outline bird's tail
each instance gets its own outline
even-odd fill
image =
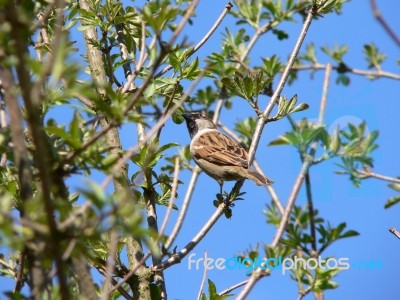
[[[247,176],[245,176],[249,179],[253,180],[256,184],[260,186],[263,185],[270,184],[274,183],[274,181],[268,178],[253,170],[249,169],[248,168]]]

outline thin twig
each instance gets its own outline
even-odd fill
[[[138,269],[142,267],[145,262],[151,255],[150,251],[149,253],[148,253],[142,257],[142,258],[135,267],[130,270],[121,281],[114,285],[113,290],[112,288],[111,293],[118,289],[125,283],[135,274]]]
[[[369,170],[364,171],[360,170],[357,169],[356,172],[360,174],[363,178],[367,178],[371,177],[385,181],[400,184],[400,179],[387,176],[372,172]]]
[[[111,278],[111,282],[113,286],[111,293],[115,291],[116,290],[118,290],[122,296],[126,299],[130,300],[134,300],[133,299],[128,293],[122,286],[118,286],[117,288],[114,287],[118,285],[118,282],[113,278]],[[102,267],[94,266],[99,272],[100,273],[105,276],[107,275],[107,272]]]
[[[187,58],[191,57],[194,53],[198,51],[207,41],[215,31],[222,22],[227,13],[230,11],[233,6],[231,2],[228,2],[220,15],[211,28],[199,43],[188,53]],[[163,75],[167,72],[173,68],[172,65],[168,65],[161,71],[157,74],[156,73],[155,78],[157,78]]]
[[[25,261],[27,253],[27,250],[25,249],[20,253],[19,258],[19,266],[16,275],[16,281],[14,289],[14,293],[21,290],[23,288],[24,282],[24,273]]]
[[[194,189],[195,188],[198,177],[201,171],[201,169],[196,165],[193,169],[191,178],[181,207],[179,216],[171,233],[169,236],[167,241],[164,246],[168,250],[174,242],[176,237],[180,230],[184,220]]]
[[[157,69],[163,60],[166,54],[164,50],[162,52],[154,64],[152,69],[150,73],[139,88],[135,92],[132,97],[128,102],[127,105],[122,114],[125,116],[130,112],[136,103],[147,87],[154,78],[155,73]],[[119,126],[120,122],[111,121],[107,125],[103,127],[101,131],[97,133],[93,136],[80,148],[69,154],[66,158],[64,164],[72,162],[75,157],[80,154],[92,145],[99,139],[112,129]],[[175,30],[169,42],[167,47],[173,45],[178,35],[181,31],[188,20],[194,9],[197,5],[199,0],[194,0],[189,7],[184,17],[179,24]],[[100,88],[102,82],[97,82],[100,94],[105,95],[105,91],[104,88]],[[122,91],[127,91],[131,83],[129,79]],[[95,37],[95,33],[90,32],[91,35],[86,38],[89,40]],[[87,29],[85,33],[89,33]]]
[[[0,104],[0,127],[1,129],[5,129],[7,127],[6,114],[6,105],[4,101],[3,100],[3,94],[1,94]],[[5,152],[3,153],[2,153],[0,161],[0,166],[5,166],[7,163],[7,153]],[[2,89],[2,83],[0,78],[0,89]],[[1,90],[0,92],[1,93]]]
[[[112,282],[112,277],[114,272],[115,264],[116,261],[115,258],[117,252],[119,236],[116,230],[111,230],[110,236],[109,247],[109,254],[107,260],[107,264],[105,270],[105,278],[103,282],[103,286],[101,295],[101,300],[106,300],[110,298],[110,293],[111,289],[110,286]]]
[[[121,91],[123,93],[125,93],[130,90],[132,84],[142,69],[145,62],[148,56],[148,52],[145,51],[146,47],[146,42],[145,40],[146,38],[145,23],[142,19],[142,34],[141,36],[142,40],[140,54],[138,63],[137,63],[133,74],[128,79]],[[149,48],[151,49],[155,44],[156,39],[156,35],[153,39],[151,44]]]
[[[375,71],[364,70],[353,68],[349,68],[349,66],[346,70],[346,72],[366,77],[375,79],[376,78],[387,78],[396,80],[400,80],[400,75],[398,74],[388,72],[379,70]],[[292,70],[324,70],[326,69],[326,65],[317,63],[316,64],[308,65],[299,65],[293,66]],[[339,68],[338,66],[334,66],[332,67],[334,70],[338,70]]]
[[[249,151],[249,163],[251,163],[254,157],[259,141],[261,137],[262,131],[265,125],[265,121],[269,116],[273,108],[277,102],[289,76],[291,70],[294,64],[296,58],[310,26],[313,18],[313,7],[309,12],[305,20],[301,31],[289,59],[284,71],[283,72],[280,79],[275,91],[270,100],[266,108],[263,113],[262,117],[258,120]]]
[[[309,212],[311,243],[314,256],[317,254],[317,250],[316,231],[314,219],[315,217],[314,206],[312,196],[310,175],[309,173],[309,169],[308,167],[305,177],[305,181],[307,200],[307,204]],[[318,119],[317,126],[322,126],[326,110],[327,96],[329,86],[332,67],[329,62],[326,67],[325,77],[324,80],[323,89],[320,107],[320,111]],[[315,155],[318,143],[314,141],[311,147],[310,155],[313,159]]]
[[[317,249],[316,232],[315,224],[314,220],[315,216],[313,201],[312,197],[311,184],[310,176],[309,171],[305,174],[305,181],[307,200],[307,205],[309,213],[310,227],[311,244],[313,252],[313,254],[316,254]]]
[[[178,25],[174,31],[174,32],[167,45],[167,49],[172,48],[176,40],[180,34],[186,24],[193,13],[199,2],[199,0],[193,0],[190,4],[186,10],[186,12],[181,21]]]
[[[159,235],[158,239],[162,238],[162,237],[164,233],[173,207],[174,201],[176,197],[176,193],[178,185],[180,158],[178,157],[177,156],[175,160],[173,180],[171,190],[171,195],[169,200],[169,204],[163,221],[161,227],[159,231]]]
[[[245,59],[254,46],[255,44],[262,35],[266,33],[273,28],[279,25],[281,21],[279,21],[284,19],[288,14],[287,12],[282,12],[284,13],[278,17],[281,19],[279,20],[275,19],[273,19],[261,26],[262,27],[258,26],[255,33],[249,41],[246,48],[241,57],[239,63],[243,63]],[[295,11],[290,11],[290,14],[293,14],[299,10],[293,10]]]
[[[55,62],[51,55],[43,67],[41,75],[37,77],[37,82],[33,84],[26,62],[28,53],[28,45],[24,29],[18,21],[18,12],[13,2],[5,7],[8,12],[6,16],[11,25],[11,30],[10,35],[13,39],[16,57],[18,58],[18,63],[16,67],[16,72],[18,76],[26,111],[28,126],[33,139],[33,143],[36,149],[34,156],[39,172],[41,190],[47,224],[50,233],[51,253],[56,265],[61,300],[62,299],[68,299],[70,293],[68,286],[66,275],[66,267],[61,257],[61,252],[57,240],[59,235],[54,216],[55,216],[54,202],[51,195],[53,182],[58,180],[62,182],[52,171],[51,163],[52,155],[45,132],[42,130],[41,107],[41,96],[42,86],[47,77],[47,72],[50,71]],[[64,19],[62,12],[65,6],[65,1],[59,0],[55,2],[59,13],[56,18],[56,31],[54,40],[52,46],[53,54],[59,50],[61,46],[62,23]]]
[[[205,283],[207,277],[207,273],[208,269],[205,265],[204,268],[204,269],[201,283],[199,289],[197,297],[197,300],[201,300],[202,298],[202,293]],[[207,261],[208,257],[208,255],[206,251],[205,250],[204,257],[204,261]]]
[[[147,143],[151,139],[156,132],[161,128],[177,109],[182,106],[182,105],[193,91],[205,74],[208,68],[206,67],[200,73],[195,80],[182,97],[167,113],[164,117],[160,118],[158,121],[147,134],[145,140]],[[105,189],[109,185],[111,181],[119,172],[125,165],[132,156],[135,155],[139,148],[139,145],[135,145],[135,146],[127,150],[123,157],[116,163],[108,176],[104,180],[101,185]]]
[[[272,200],[277,207],[279,212],[281,213],[281,215],[283,214],[284,210],[282,203],[281,203],[277,194],[274,188],[271,184],[267,184],[269,185],[265,185],[266,190],[268,191],[270,195]],[[266,176],[265,175],[260,165],[256,159],[254,159],[253,164],[254,167],[257,172],[264,176]]]
[[[268,117],[279,98],[281,92],[288,78],[291,69],[293,65],[313,19],[315,7],[312,7],[309,11],[305,20],[303,26],[287,64],[276,89],[269,102],[263,114],[263,117],[258,120],[249,152],[249,163],[253,160],[257,146],[258,146],[263,129],[265,125],[265,121]],[[303,166],[294,186],[287,205],[283,215],[275,237],[272,243],[272,247],[276,246],[280,240],[292,207],[296,198],[304,177],[305,172],[308,168],[307,165],[303,165]],[[251,275],[248,282],[236,299],[240,300],[244,300],[261,277],[264,274],[261,269],[257,269]],[[311,161],[307,160],[304,164],[311,165]]]
[[[38,21],[30,27],[30,31],[33,32],[37,29],[43,27],[46,21],[47,21],[51,14],[54,9],[57,0],[53,0],[47,7],[46,11],[45,12],[38,15]]]
[[[389,229],[389,233],[390,232],[394,235],[399,239],[400,239],[400,233],[396,228],[392,227]]]
[[[317,148],[318,142],[314,141],[311,146],[309,155],[304,161],[300,173],[297,178],[297,179],[290,196],[279,226],[273,241],[271,244],[272,247],[276,247],[282,237],[288,221],[290,214],[298,193],[302,184],[306,174],[311,164]],[[327,66],[324,82],[323,90],[321,99],[320,110],[317,126],[323,126],[323,119],[325,112],[321,111],[326,109],[327,94],[328,90],[331,71],[331,66],[329,63]]]
[[[388,24],[384,18],[383,17],[377,5],[376,0],[370,0],[370,2],[372,10],[374,16],[394,42],[400,47],[400,39]]]
[[[15,278],[15,271],[14,267],[13,267],[6,262],[2,259],[0,257],[0,265],[4,266],[7,269],[12,272],[12,273]]]
[[[199,231],[185,247],[177,253],[173,255],[168,259],[157,266],[153,266],[153,271],[164,270],[171,266],[176,264],[180,262],[190,251],[194,249],[196,245],[200,242],[212,227],[223,213],[230,203],[228,202],[221,203],[213,214],[202,227]]]
[[[168,112],[169,109],[172,104],[175,97],[176,92],[179,85],[179,80],[177,80],[174,85],[170,98],[163,113],[162,113],[161,117],[165,117],[165,116]],[[158,131],[156,135],[157,138],[159,138],[161,134],[161,132],[164,127],[163,125]]]
[[[226,295],[227,294],[234,290],[243,286],[248,283],[248,279],[245,280],[240,282],[227,288],[219,293],[217,294],[220,296]]]

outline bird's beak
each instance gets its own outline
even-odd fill
[[[186,119],[184,120],[192,119],[192,117],[190,113],[183,113],[182,116]]]

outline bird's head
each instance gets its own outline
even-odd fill
[[[192,138],[196,135],[197,132],[202,130],[205,129],[216,129],[216,127],[212,120],[204,114],[197,112],[194,112],[190,113],[184,113],[183,116],[186,121],[186,122],[191,139]]]

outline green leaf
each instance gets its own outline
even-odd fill
[[[288,132],[286,133],[278,138],[279,139],[274,140],[269,143],[269,146],[283,145],[287,145],[298,146],[301,142],[299,138],[295,133],[291,132]]]
[[[336,128],[332,136],[331,141],[329,145],[329,149],[335,154],[337,154],[341,146],[341,143],[339,133],[340,132],[339,128]]]
[[[180,107],[173,113],[172,118],[173,122],[176,124],[180,124],[184,122],[183,114],[184,110],[184,109]]]
[[[395,196],[390,198],[389,198],[385,204],[384,207],[385,209],[389,208],[394,205],[400,202],[400,196]]]
[[[361,235],[356,231],[354,230],[351,230],[347,231],[339,237],[341,238],[345,238],[357,236]]]
[[[342,63],[344,55],[348,52],[348,47],[347,45],[339,46],[336,44],[332,47],[334,48],[329,48],[328,46],[324,47],[321,47],[321,50],[333,59],[338,63]]]
[[[289,111],[289,113],[291,113],[307,110],[309,107],[309,105],[305,103],[302,103],[300,104]]]
[[[273,117],[268,119],[267,122],[276,121],[292,113],[308,109],[309,107],[306,103],[302,103],[296,106],[295,105],[297,102],[297,95],[294,95],[289,101],[284,97],[280,97],[278,104],[278,110],[277,114]]]
[[[368,63],[369,63],[368,68],[375,68],[379,70],[382,63],[385,59],[386,59],[387,55],[383,53],[380,53],[378,49],[374,43],[372,43],[364,45],[364,49],[363,51],[366,55],[366,59]]]
[[[221,81],[225,87],[233,93],[249,101],[253,102],[255,97],[257,97],[261,93],[265,86],[271,82],[271,78],[264,78],[262,72],[258,72],[246,74],[238,73],[240,72],[235,72],[235,75],[232,77],[225,77],[221,79]]]
[[[400,184],[398,183],[391,183],[387,185],[389,186],[388,187],[396,191],[400,191]],[[399,179],[398,177],[397,179]]]

